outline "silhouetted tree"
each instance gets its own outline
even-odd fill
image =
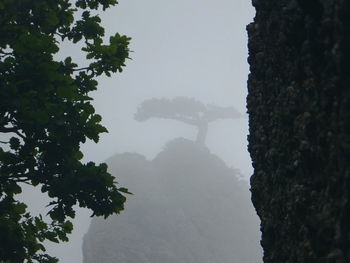
[[[208,123],[221,119],[235,119],[243,116],[233,107],[222,107],[210,104],[204,104],[192,98],[182,97],[177,97],[173,99],[166,99],[164,98],[160,99],[154,98],[146,100],[139,106],[137,111],[135,114],[135,119],[139,121],[144,121],[153,118],[159,118],[170,119],[183,122],[197,127],[198,130],[196,142],[204,146],[208,130]]]

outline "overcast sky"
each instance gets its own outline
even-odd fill
[[[118,6],[108,11],[102,15],[104,25],[107,29],[107,35],[119,32],[132,37],[132,58],[122,74],[117,74],[110,78],[101,78],[98,92],[94,94],[97,112],[103,115],[103,122],[111,132],[103,136],[99,144],[89,143],[84,148],[86,160],[94,159],[101,162],[116,152],[134,151],[144,154],[150,158],[157,154],[169,139],[183,136],[190,139],[195,137],[196,132],[194,128],[173,121],[155,120],[139,123],[132,119],[137,107],[143,100],[153,98],[183,96],[193,97],[203,102],[226,106],[234,106],[242,113],[246,113],[246,82],[248,73],[247,54],[247,37],[245,27],[253,18],[253,10],[248,0],[221,0],[217,1],[199,0],[179,0],[175,1],[153,0],[148,1],[132,0],[122,0]],[[248,177],[251,172],[250,159],[246,149],[247,118],[239,120],[224,120],[213,123],[209,129],[208,147],[219,155],[230,165],[237,167]]]
[[[103,124],[109,129],[109,134],[102,136],[99,144],[89,143],[83,146],[86,161],[91,160],[100,163],[115,153],[134,152],[143,154],[149,159],[153,158],[169,140],[178,137],[194,139],[197,133],[193,127],[173,121],[161,120],[151,120],[140,123],[133,120],[133,115],[141,102],[152,97],[161,98],[172,98],[178,96],[192,97],[203,102],[224,106],[233,106],[242,113],[246,113],[246,98],[247,92],[246,83],[248,74],[246,25],[253,19],[254,11],[248,0],[178,0],[174,1],[156,0],[120,0],[119,5],[101,14],[107,37],[118,32],[132,37],[131,56],[123,73],[99,80],[99,90],[94,93],[96,111],[103,116]],[[247,117],[237,120],[223,120],[210,124],[207,145],[211,151],[219,156],[230,166],[240,169],[246,179],[251,175],[252,169],[246,141],[248,122]],[[83,234],[87,231],[89,222],[88,212],[80,210],[75,225],[75,231],[68,244],[50,246],[50,252],[58,256],[63,263],[82,263],[81,247]],[[64,55],[71,55],[83,63],[77,52],[66,47],[62,50]]]

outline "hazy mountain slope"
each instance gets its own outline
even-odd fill
[[[259,246],[259,235],[257,218],[252,207],[247,184],[237,179],[237,171],[229,168],[216,156],[210,153],[208,149],[184,139],[176,139],[167,145],[163,151],[152,161],[147,161],[143,156],[136,154],[118,154],[108,160],[112,173],[116,173],[120,179],[120,183],[126,186],[135,194],[129,198],[125,211],[121,215],[115,216],[105,221],[101,219],[94,219],[84,240],[84,263],[100,262],[137,263],[145,262],[158,263],[246,263],[261,262],[261,252]]]

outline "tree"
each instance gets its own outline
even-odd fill
[[[135,115],[135,119],[139,121],[144,121],[153,118],[161,118],[170,119],[183,122],[195,126],[198,130],[196,142],[201,145],[205,144],[209,123],[221,119],[235,119],[243,116],[233,107],[224,107],[208,104],[206,105],[192,98],[182,97],[177,97],[171,100],[163,98],[159,99],[154,98],[146,100],[140,105]]]
[[[82,155],[79,145],[88,139],[98,142],[100,133],[108,132],[100,123],[101,119],[90,102],[89,92],[96,90],[98,84],[95,78],[104,74],[108,76],[117,71],[121,72],[129,53],[128,45],[130,40],[127,36],[116,34],[110,37],[108,44],[104,44],[104,28],[100,25],[101,19],[93,12],[100,8],[105,9],[117,4],[117,0],[77,0],[74,7],[71,0],[0,0],[0,126],[0,131],[2,138],[0,150],[0,262],[57,262],[58,260],[46,254],[43,243],[46,239],[55,242],[68,241],[67,234],[71,232],[73,227],[68,218],[74,218],[74,204],[91,209],[96,216],[107,216],[122,211],[127,190],[116,186],[115,178],[108,173],[106,164],[82,163]],[[51,198],[48,215],[49,220],[39,216],[34,216],[27,212],[27,205],[17,200],[24,184],[38,187]],[[80,44],[89,64],[84,67],[78,67],[70,57],[60,60],[54,57],[63,41],[75,44]]]

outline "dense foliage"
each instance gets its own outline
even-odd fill
[[[117,4],[117,0],[0,0],[0,131],[1,135],[0,160],[0,262],[57,262],[57,259],[45,254],[44,241],[49,240],[54,242],[67,241],[67,234],[71,232],[72,224],[67,220],[74,217],[74,204],[91,209],[94,215],[106,217],[123,209],[125,188],[117,188],[114,177],[108,173],[106,164],[97,165],[91,162],[85,164],[81,162],[83,155],[80,150],[80,145],[88,139],[98,142],[99,134],[108,131],[100,123],[101,119],[90,102],[89,92],[96,90],[98,82],[94,79],[103,74],[108,76],[117,71],[121,72],[129,53],[128,46],[130,38],[117,34],[109,38],[109,43],[105,44],[104,29],[100,24],[101,20],[95,12],[100,8],[105,9]],[[51,198],[49,205],[49,221],[40,216],[32,216],[27,210],[26,205],[15,196],[21,193],[23,184],[27,184],[38,187]],[[57,59],[60,44],[64,42],[82,45],[81,51],[86,54],[88,65],[79,68],[69,56],[63,60]]]

